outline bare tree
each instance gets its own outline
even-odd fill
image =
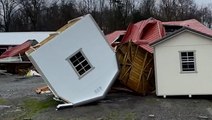
[[[43,12],[45,5],[46,7],[45,2],[45,0],[20,0],[21,8],[21,9],[23,13],[28,19],[27,23],[28,21],[32,26],[32,30],[39,30],[39,26],[38,23],[41,18],[42,10]]]
[[[177,16],[176,16],[178,11],[177,10],[178,7],[177,2],[176,0],[161,0],[159,6],[159,12],[160,10],[159,14],[161,14],[161,18],[165,21],[176,20]]]
[[[156,0],[143,0],[140,4],[140,11],[144,19],[147,19],[151,17],[155,16],[156,6],[155,8]]]
[[[2,19],[3,23],[2,22],[3,31],[11,31],[9,30],[11,22],[11,21],[14,15],[19,8],[18,7],[18,3],[14,0],[0,0],[0,5],[2,9],[1,12]]]
[[[199,17],[201,22],[210,28],[212,28],[212,10],[208,7],[203,7],[200,9],[200,13]]]

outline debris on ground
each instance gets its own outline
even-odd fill
[[[11,108],[11,106],[5,105],[0,105],[0,109],[7,108]]]
[[[156,116],[154,114],[150,114],[149,117],[154,118]]]
[[[37,77],[41,77],[41,76],[37,71],[33,70],[29,70],[29,71],[26,75],[26,77],[35,77],[33,76]]]
[[[45,86],[39,87],[35,90],[37,94],[42,94],[51,93],[51,91],[47,85]]]
[[[11,73],[7,73],[7,70],[0,70],[0,75],[13,75]]]
[[[198,118],[203,119],[208,119],[208,117],[203,115],[199,115],[201,116],[198,116]]]

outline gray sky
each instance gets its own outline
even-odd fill
[[[212,0],[195,0],[198,5],[205,5],[212,4]]]

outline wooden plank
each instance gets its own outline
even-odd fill
[[[140,74],[139,78],[140,80],[138,85],[142,84],[140,82],[142,81],[144,84],[144,81],[145,83],[144,79],[141,79],[142,75],[143,75],[144,67],[145,66],[148,54],[147,52],[146,52],[143,63]],[[142,89],[143,87],[143,92],[145,89],[145,87],[143,83],[143,85]],[[137,91],[139,88],[140,87],[137,87]]]
[[[68,21],[68,23],[59,29],[58,28],[57,32],[61,32],[65,31],[65,30],[73,25],[81,19],[81,17],[77,18],[76,18],[72,20]]]
[[[148,81],[152,72],[152,67],[151,67],[147,76],[147,81]]]

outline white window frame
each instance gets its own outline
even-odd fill
[[[79,78],[80,79],[86,75],[87,74],[94,69],[94,68],[88,59],[85,55],[83,51],[82,52],[82,48],[81,48],[75,52],[70,56],[66,59],[71,65],[74,70],[78,76]],[[70,59],[76,55],[78,53],[80,52],[85,59],[82,61],[81,61],[76,65],[73,64]],[[87,66],[83,66],[82,64],[85,60],[86,61],[90,67],[88,70],[85,70],[85,67]],[[82,65],[82,67],[78,72],[78,70],[76,68],[78,65]],[[83,69],[86,71],[82,74],[79,73],[80,70],[81,70]]]
[[[180,69],[181,73],[197,73],[196,59],[196,51],[195,50],[192,50],[188,51],[179,51],[180,63],[180,68],[181,70]],[[193,62],[194,64],[194,68],[192,69],[195,69],[190,71],[188,70],[189,71],[183,70],[184,68],[183,67],[183,63],[188,63],[189,62]],[[184,60],[186,61],[183,61],[182,54],[184,52],[188,54],[188,52],[192,52],[193,54],[193,60],[192,60],[188,58],[190,56],[185,56],[188,57]]]

